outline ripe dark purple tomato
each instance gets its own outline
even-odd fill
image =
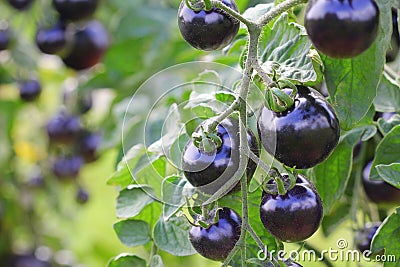
[[[8,257],[5,261],[6,261],[5,266],[10,267],[48,267],[52,266],[48,262],[39,260],[33,255],[13,255]]]
[[[229,118],[222,121],[217,127],[217,134],[222,142],[221,146],[211,153],[204,152],[197,148],[191,140],[187,143],[184,149],[182,159],[182,166],[187,180],[201,191],[206,193],[213,194],[234,175],[239,166],[239,127],[238,120]],[[250,150],[259,155],[259,147],[256,139],[251,130],[248,130],[248,138]],[[249,182],[255,171],[256,165],[253,161],[249,160],[247,164],[246,174]],[[198,127],[197,132],[202,125],[205,129],[212,121],[211,119],[205,121]],[[240,183],[231,191],[235,192],[240,190]]]
[[[105,52],[109,46],[109,37],[107,32],[103,25],[99,21],[93,20],[86,24],[83,28],[77,29],[72,38],[72,46],[63,58],[65,65],[73,69],[77,70],[81,70],[89,68],[99,63]]]
[[[364,227],[364,228],[358,231],[355,242],[357,247],[359,251],[363,253],[368,250],[370,250],[371,245],[373,237],[381,224],[382,223],[378,222],[376,223],[367,223]]]
[[[7,0],[10,5],[14,8],[20,11],[26,10],[27,9],[31,6],[34,1],[35,0]]]
[[[333,58],[349,58],[357,56],[369,48],[376,38],[378,30],[379,20],[379,10],[377,5],[374,0],[313,0],[308,4],[305,16],[305,27],[309,37],[314,46],[322,53]]]
[[[0,51],[6,50],[9,47],[11,38],[11,32],[9,28],[7,27],[5,28],[0,28]]]
[[[209,259],[216,261],[222,261],[227,257],[234,247],[240,237],[241,231],[241,217],[232,209],[224,207],[224,208],[218,211],[219,219],[217,223],[211,225],[207,228],[192,226],[189,232],[189,240],[197,252],[201,255]]]
[[[230,44],[238,32],[240,25],[238,21],[219,9],[213,8],[208,11],[195,11],[189,8],[183,0],[178,11],[178,25],[183,38],[192,46],[197,49],[208,51],[220,49]],[[222,0],[222,3],[227,6],[238,12],[238,8],[234,0]]]
[[[88,202],[90,197],[89,198],[89,194],[87,190],[81,187],[79,187],[77,192],[76,195],[76,201],[80,204],[84,204]]]
[[[312,167],[320,163],[326,159],[337,145],[340,135],[340,129],[339,122],[334,110],[321,94],[314,89],[302,86],[297,86],[298,93],[295,97],[295,102],[289,109],[283,112],[274,112],[264,107],[261,110],[258,120],[258,131],[260,139],[264,148],[278,160],[288,166],[303,169]],[[288,94],[291,90],[285,89]]]
[[[383,180],[369,180],[370,171],[372,166],[372,161],[370,161],[364,168],[362,175],[363,177],[362,182],[365,192],[367,196],[372,202],[380,204],[400,204],[400,190],[393,186]]]
[[[87,163],[95,161],[98,158],[97,151],[101,143],[102,138],[100,134],[86,131],[80,135],[78,142],[78,151],[79,155],[81,155]]]
[[[98,5],[99,0],[53,0],[53,5],[60,15],[61,18],[65,20],[71,20],[73,21],[82,19],[87,18],[93,15]]]
[[[33,79],[31,80],[27,80],[20,82],[19,87],[20,98],[23,100],[28,102],[33,101],[38,98],[42,90],[40,82],[37,80]]]
[[[39,29],[36,34],[35,41],[37,46],[41,52],[48,54],[57,54],[61,52],[66,46],[67,42],[66,31],[64,23],[60,22],[49,28]]]
[[[53,163],[52,167],[52,171],[55,176],[60,179],[73,179],[77,177],[83,164],[83,160],[81,157],[77,156],[64,156],[56,159]]]
[[[50,142],[55,143],[63,143],[67,144],[72,142],[76,140],[80,133],[82,128],[80,118],[64,112],[59,112],[56,116],[49,121],[46,126]]]
[[[263,192],[260,208],[260,218],[264,226],[269,233],[279,239],[285,242],[297,242],[302,241],[308,238],[316,232],[321,222],[323,214],[323,208],[321,199],[314,187],[303,175],[297,175],[299,176],[294,187],[287,191],[285,195],[276,194],[276,195]],[[286,174],[282,175],[287,178]]]

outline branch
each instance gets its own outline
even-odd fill
[[[257,20],[256,24],[261,28],[265,26],[276,17],[280,15],[282,13],[298,5],[303,4],[308,2],[308,0],[288,0],[286,1],[281,3],[276,6],[269,11],[264,15]]]

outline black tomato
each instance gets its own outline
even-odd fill
[[[372,202],[380,204],[400,204],[400,190],[388,183],[383,180],[370,180],[369,177],[372,164],[372,161],[369,161],[363,170],[362,176],[363,176],[362,182],[365,192],[367,196]]]
[[[197,49],[208,51],[220,49],[230,44],[238,32],[240,24],[237,20],[231,17],[221,10],[214,8],[208,11],[194,11],[188,7],[183,0],[178,11],[178,23],[180,31],[184,39],[192,46]],[[232,9],[238,12],[238,8],[234,0],[222,0],[222,3]]]
[[[229,118],[222,121],[217,127],[217,134],[222,142],[221,146],[212,153],[206,153],[197,148],[191,140],[187,143],[184,149],[182,159],[182,166],[187,180],[201,191],[206,193],[213,194],[233,176],[239,166],[239,128],[238,119]],[[250,150],[257,155],[259,155],[259,147],[256,138],[251,130],[247,130]],[[253,161],[249,160],[247,164],[246,174],[249,182],[255,171],[256,165]],[[200,125],[205,128],[213,121],[211,119],[204,122]],[[235,192],[240,190],[240,183],[231,191]],[[199,125],[197,131],[201,130]]]
[[[355,241],[357,247],[359,251],[363,253],[368,250],[370,250],[372,240],[381,223],[379,222],[377,223],[367,223],[364,227],[364,228],[358,231],[357,234]]]
[[[399,52],[400,46],[400,37],[398,23],[398,18],[397,9],[393,8],[392,9],[392,19],[393,31],[392,33],[390,46],[386,53],[386,62],[391,62],[395,60]]]
[[[225,208],[219,210],[218,213],[219,219],[217,223],[211,225],[207,228],[192,226],[189,232],[189,239],[194,248],[199,254],[211,260],[220,261],[224,260],[232,250],[239,239],[241,232],[241,218],[234,210],[225,207]]]
[[[65,112],[59,112],[56,116],[49,121],[46,126],[50,142],[57,143],[64,143],[68,144],[76,140],[80,133],[82,128],[80,118],[69,114]]]
[[[77,70],[81,70],[92,67],[98,63],[101,59],[105,52],[109,46],[109,37],[107,32],[103,25],[99,21],[93,20],[86,24],[86,26],[81,29],[77,29],[74,33],[72,39],[72,46],[63,59],[65,65],[73,69]]]
[[[39,260],[33,255],[12,255],[14,256],[9,256],[6,260],[5,266],[10,267],[48,267],[52,266],[48,262]]]
[[[37,99],[40,94],[42,90],[40,82],[37,80],[33,79],[31,80],[27,80],[23,81],[19,84],[19,88],[20,98],[23,100],[28,102]]]
[[[39,29],[36,34],[35,41],[37,46],[41,52],[48,54],[56,54],[61,52],[66,46],[67,42],[65,25],[61,21],[52,27],[48,28]]]
[[[60,15],[61,18],[65,20],[73,20],[73,21],[82,19],[87,18],[93,15],[98,5],[98,0],[53,0],[53,5]]]
[[[20,11],[28,9],[30,7],[34,0],[7,0],[10,5],[16,9]]]
[[[89,194],[87,190],[81,187],[79,187],[76,194],[76,201],[80,204],[84,204],[88,202],[90,197],[89,198]]]
[[[291,189],[287,191],[285,195],[276,194],[276,195],[263,192],[260,208],[260,218],[264,226],[268,232],[280,240],[287,242],[297,242],[305,240],[315,233],[321,222],[323,214],[323,208],[321,199],[314,187],[306,178],[301,175],[297,175],[301,178],[297,180],[295,186]],[[288,175],[283,174],[284,177]]]
[[[52,167],[52,171],[55,176],[60,179],[73,179],[77,177],[83,164],[83,160],[81,157],[77,156],[64,156],[56,159],[53,163]]]
[[[308,4],[305,16],[305,27],[312,43],[319,51],[328,56],[334,58],[349,58],[357,56],[369,48],[376,38],[378,30],[379,18],[379,10],[377,5],[374,0],[313,0]]]
[[[6,50],[9,47],[11,38],[11,33],[9,28],[7,27],[5,28],[0,28],[0,51]]]
[[[258,131],[260,139],[264,148],[278,160],[288,166],[293,167],[295,166],[300,169],[308,168],[312,167],[325,160],[336,146],[338,142],[340,134],[340,128],[338,119],[333,109],[320,93],[313,89],[302,86],[297,86],[298,92],[295,98],[295,103],[287,110],[283,112],[274,112],[264,107],[261,110],[258,120]]]
[[[96,133],[86,131],[82,133],[81,134],[78,141],[78,151],[79,155],[81,155],[87,163],[95,161],[98,158],[97,151],[101,143],[102,138],[101,135]]]

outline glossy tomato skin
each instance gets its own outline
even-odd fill
[[[373,202],[379,204],[400,204],[400,190],[393,186],[383,180],[369,180],[370,171],[372,166],[372,162],[370,160],[364,168],[362,173],[363,177],[362,182],[364,190],[368,198]]]
[[[71,20],[73,21],[82,19],[87,18],[93,15],[98,5],[98,0],[53,0],[53,5],[60,15],[61,18],[67,20]]]
[[[109,37],[107,32],[103,25],[99,21],[93,20],[87,23],[82,29],[76,29],[73,35],[72,39],[72,46],[63,58],[65,65],[73,69],[77,70],[81,70],[89,68],[99,63],[108,47],[109,47]]]
[[[357,56],[369,48],[376,38],[378,30],[379,20],[379,10],[377,5],[374,0],[313,0],[308,4],[305,16],[305,27],[310,39],[315,47],[321,52],[326,55],[333,58],[349,58]]]
[[[64,23],[60,22],[50,28],[46,28],[38,29],[35,37],[35,41],[37,46],[41,52],[48,54],[56,54],[61,52],[65,48],[67,43],[66,30]]]
[[[231,43],[238,32],[240,24],[237,20],[231,17],[219,9],[213,8],[209,11],[194,11],[185,5],[185,1],[182,1],[178,11],[178,25],[183,38],[192,46],[197,49],[202,50],[209,51],[221,49]],[[238,12],[238,8],[234,0],[222,0],[222,3],[234,10]]]
[[[295,186],[284,195],[275,195],[263,192],[260,208],[260,218],[264,226],[268,232],[280,240],[286,242],[297,242],[305,240],[315,233],[321,222],[323,214],[323,208],[321,199],[315,189],[308,181],[305,177],[301,177],[301,180],[297,179]]]
[[[237,119],[228,118],[222,121],[217,127],[217,133],[223,144],[213,153],[209,153],[203,152],[195,146],[191,139],[186,145],[183,152],[182,161],[182,168],[187,179],[193,186],[198,188],[200,191],[211,194],[216,191],[232,177],[239,166],[239,125]],[[251,130],[247,130],[248,136],[249,146],[252,152],[259,156],[259,148],[257,140]],[[248,160],[246,172],[249,182],[255,171],[256,165],[253,161]],[[213,121],[207,120],[201,124],[204,128]],[[235,192],[240,190],[240,183],[231,191]],[[199,127],[197,131],[201,128]]]
[[[390,46],[386,53],[386,62],[393,62],[396,58],[399,52],[400,46],[400,37],[398,23],[398,18],[397,9],[393,8],[392,9],[392,19],[393,31],[392,33]]]
[[[211,225],[207,228],[192,226],[189,232],[189,240],[197,252],[201,255],[209,259],[216,261],[221,261],[225,259],[232,250],[239,239],[241,232],[241,223],[242,225],[241,217],[232,209],[225,207],[218,211],[219,219],[217,223]]]
[[[34,1],[35,0],[7,0],[10,5],[17,10],[22,11],[27,9],[31,6]]]
[[[33,101],[38,98],[42,90],[42,89],[41,85],[39,81],[35,79],[30,79],[32,80],[26,80],[21,82],[19,86],[19,90],[20,96],[21,99],[28,102]]]
[[[288,166],[292,167],[296,166],[299,170],[312,167],[320,163],[325,160],[336,146],[339,140],[340,132],[339,122],[334,110],[321,94],[315,90],[304,86],[297,86],[298,92],[295,98],[295,102],[293,106],[284,112],[274,112],[264,107],[261,110],[258,120],[258,131],[260,139],[264,148],[278,160]]]

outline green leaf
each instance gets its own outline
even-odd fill
[[[324,73],[331,102],[337,113],[342,129],[347,130],[352,128],[362,119],[369,109],[373,100],[377,94],[377,89],[383,68],[386,50],[390,39],[391,15],[389,0],[377,1],[380,11],[380,25],[378,35],[376,40],[368,50],[356,57],[349,59],[333,59],[322,55],[325,69]]]
[[[169,153],[169,159],[173,164],[175,166],[179,169],[183,169],[181,168],[182,162],[182,156],[183,150],[185,146],[188,142],[190,138],[188,134],[181,134],[173,143],[170,148]]]
[[[132,175],[130,169],[136,165],[141,157],[146,153],[146,149],[143,144],[139,144],[132,147],[126,154],[118,164],[116,172],[113,174],[107,182],[108,185],[120,186],[124,188],[133,182]]]
[[[216,92],[215,95],[216,100],[219,101],[226,103],[227,105],[231,105],[236,99],[236,95],[230,92],[222,91],[218,91],[220,92]]]
[[[160,255],[154,255],[151,260],[150,265],[150,267],[164,267],[164,265],[162,259]]]
[[[143,209],[145,207],[154,201],[153,198],[146,192],[150,192],[153,190],[147,186],[130,186],[122,191],[121,190],[117,199],[117,216],[120,218],[129,218],[134,217],[140,213]]]
[[[378,165],[388,165],[394,163],[400,163],[400,124],[391,130],[382,140],[378,145],[376,151],[374,159],[372,165],[370,175],[370,180],[376,180],[380,179],[379,175],[375,167]]]
[[[321,226],[323,231],[324,235],[327,236],[334,232],[341,224],[349,218],[351,205],[349,203],[343,202],[342,203],[338,203],[334,205],[329,214],[324,216]]]
[[[191,109],[193,113],[197,115],[199,118],[203,118],[205,119],[210,118],[216,116],[216,112],[213,109],[213,108],[208,105],[204,103],[199,103],[201,104],[197,105]]]
[[[345,134],[331,155],[322,163],[316,166],[312,169],[308,171],[309,178],[313,181],[320,195],[324,205],[324,213],[329,214],[332,207],[341,197],[345,191],[351,173],[352,159],[352,152],[353,148],[365,131],[365,128],[358,128]]]
[[[185,196],[190,197],[188,192],[184,193],[185,187],[187,180],[179,176],[169,176],[164,179],[162,183],[162,199],[164,204],[163,207],[163,217],[166,221],[179,210],[186,201]]]
[[[149,185],[153,189],[151,192],[153,196],[159,197],[161,193],[161,182],[163,178],[166,175],[167,161],[166,157],[160,154],[148,153],[141,158],[133,171],[134,179],[136,183]]]
[[[140,258],[139,257],[132,254],[128,254],[124,253],[119,255],[113,259],[108,263],[108,267],[146,267],[146,262],[144,259]]]
[[[275,3],[269,3],[267,4],[259,4],[254,7],[251,7],[247,9],[246,10],[243,14],[243,18],[244,17],[249,20],[255,21],[258,19],[276,5],[273,4]]]
[[[196,252],[189,241],[188,232],[190,228],[190,225],[184,217],[174,217],[167,221],[166,221],[161,218],[157,223],[154,229],[153,235],[154,241],[158,248],[171,254],[175,256],[186,256],[195,254]]]
[[[146,244],[151,241],[150,232],[150,227],[147,222],[138,220],[123,220],[125,221],[120,221],[114,224],[114,229],[120,241],[125,245],[129,247],[132,247]]]
[[[372,240],[371,249],[372,253],[376,253],[385,248],[385,253],[386,257],[393,254],[396,258],[393,262],[387,261],[384,263],[384,267],[399,267],[400,265],[398,259],[400,252],[400,208],[397,208],[395,212],[385,219],[381,226],[380,226]]]
[[[384,120],[386,119],[380,118],[378,120],[378,126],[383,135],[385,135],[392,130],[395,126],[400,125],[400,115],[397,114],[393,116],[388,120]]]
[[[400,88],[398,82],[392,79],[385,73],[384,73],[380,81],[378,88],[377,95],[374,100],[374,104],[376,111],[383,112],[393,112],[400,111]]]
[[[394,164],[386,165],[378,165],[377,164],[376,169],[380,177],[387,182],[392,185],[400,189],[400,163],[392,163]]]
[[[273,28],[265,27],[261,37],[261,41],[259,45],[259,54],[262,67],[267,73],[272,74],[273,66],[277,65],[276,71],[279,76],[288,80],[295,84],[300,83],[310,85],[318,83],[322,80],[322,69],[321,60],[317,52],[311,48],[311,43],[307,35],[304,27],[294,22],[289,22],[289,17],[287,13],[283,13],[275,23]]]
[[[269,250],[277,250],[275,238],[268,233],[260,221],[260,203],[262,194],[262,190],[258,190],[249,194],[248,197],[249,222],[252,227],[256,233],[261,239],[266,246],[267,246]],[[230,194],[223,197],[218,200],[219,207],[228,207],[232,209],[241,214],[242,205],[242,201],[240,193],[237,193],[232,195]],[[254,240],[249,236],[246,242],[249,243],[254,243]]]

